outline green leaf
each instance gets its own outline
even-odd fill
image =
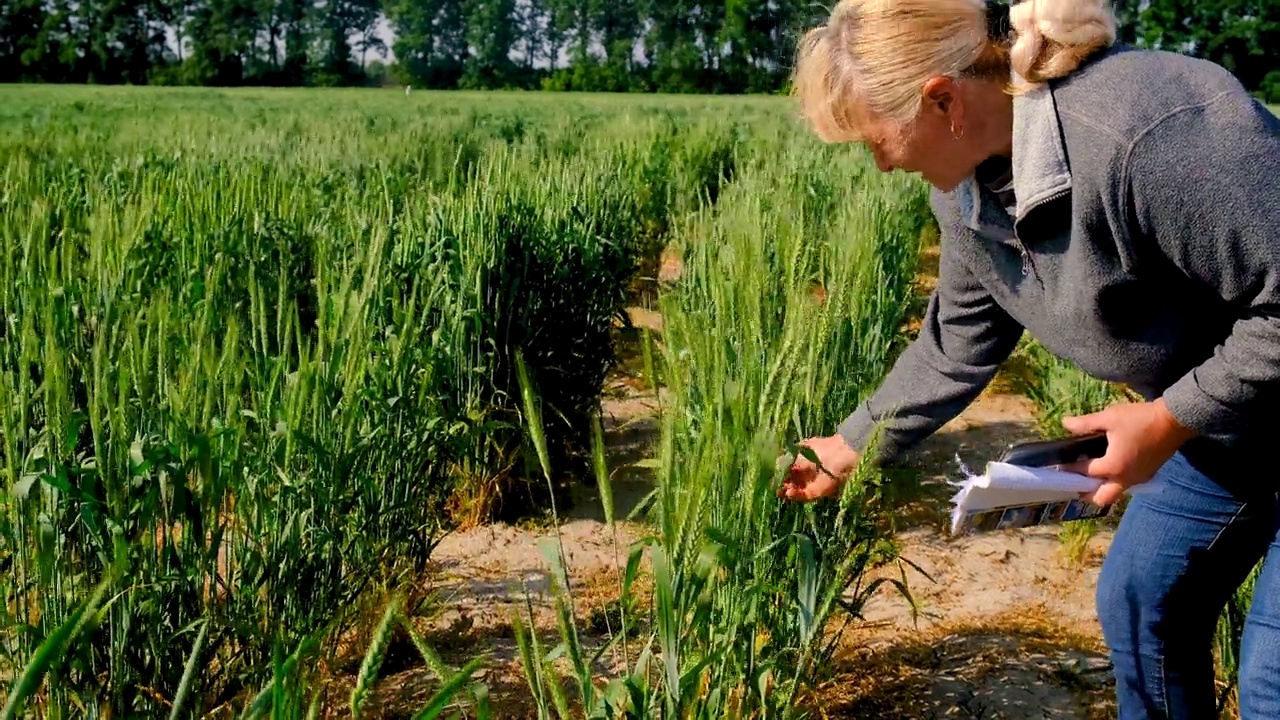
[[[519,350],[514,353],[517,370],[517,376],[526,420],[525,425],[530,437],[534,443],[537,454],[542,470],[547,481],[551,482],[551,471],[549,450],[540,411],[535,396],[535,391],[523,355]]]
[[[110,584],[110,580],[106,579],[99,583],[92,595],[83,603],[41,643],[13,686],[7,702],[0,716],[0,720],[15,720],[27,700],[34,696],[45,676],[66,654],[66,649],[80,634],[86,630]]]
[[[593,456],[595,473],[606,525],[614,525],[614,503],[611,482],[607,466],[607,462],[602,429],[599,414],[593,414],[592,421]]]
[[[387,604],[381,620],[375,631],[371,642],[362,661],[350,699],[350,706],[353,717],[358,718],[377,678],[378,672],[385,656],[385,651],[390,642],[393,627],[398,611],[398,600],[394,599]]]
[[[455,675],[446,682],[432,697],[425,708],[415,716],[415,720],[434,720],[448,705],[456,694],[470,681],[471,677],[483,664],[483,658],[474,658]]]
[[[179,683],[179,688],[175,696],[169,718],[173,720],[177,720],[180,716],[180,712],[190,691],[199,657],[208,633],[210,622],[205,619],[190,653],[181,679]]]
[[[822,466],[821,460],[815,451],[811,447],[805,446],[797,446],[797,452],[801,456],[820,467]]]
[[[817,600],[819,570],[812,539],[806,535],[796,535],[801,557],[798,572],[797,604],[799,615],[800,642],[806,645],[811,641],[816,630],[815,619]]]
[[[436,651],[421,638],[408,618],[401,616],[401,625],[405,630],[426,665],[441,682],[446,682],[452,675]]]

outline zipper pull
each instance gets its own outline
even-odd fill
[[[1024,278],[1036,270],[1028,250],[1018,234],[1015,223],[1013,235],[1021,254],[1022,262],[1022,275]],[[1036,272],[1036,278],[1039,280],[1038,272]]]

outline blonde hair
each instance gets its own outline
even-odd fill
[[[793,80],[793,95],[799,99],[801,112],[825,142],[860,139],[860,128],[868,113],[898,125],[907,125],[921,109],[923,84],[934,75],[1002,80],[1010,93],[1024,92],[1046,82],[1070,74],[1092,53],[1115,42],[1117,25],[1109,0],[1023,0],[1009,8],[1009,34],[989,32],[988,13],[995,10],[984,0],[840,0],[825,25],[809,30],[800,40]]]

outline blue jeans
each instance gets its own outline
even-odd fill
[[[1277,496],[1272,487],[1245,495],[1230,492],[1193,468],[1179,453],[1148,483],[1137,486],[1122,518],[1101,571],[1097,591],[1098,613],[1114,667],[1120,720],[1200,720],[1217,717],[1212,644],[1218,619],[1227,601],[1259,560],[1268,558],[1258,579],[1241,644],[1239,699],[1242,720],[1280,720],[1280,540],[1277,536]]]

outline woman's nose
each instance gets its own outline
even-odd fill
[[[879,149],[873,147],[872,152],[877,168],[883,173],[888,173],[894,169],[893,165],[887,161],[887,160]]]

